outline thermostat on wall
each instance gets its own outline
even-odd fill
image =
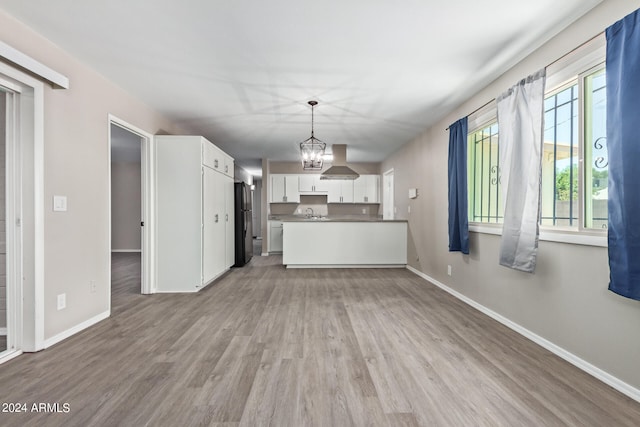
[[[416,188],[411,188],[408,190],[409,198],[412,199],[413,199],[417,198],[418,194],[418,189]]]

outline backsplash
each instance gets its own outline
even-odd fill
[[[346,215],[379,216],[380,204],[327,204],[327,196],[313,195],[300,195],[300,204],[286,203],[270,203],[270,215],[305,215],[307,208],[312,208],[315,215],[327,216]]]

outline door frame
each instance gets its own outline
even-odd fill
[[[387,220],[388,219],[393,220],[395,217],[395,205],[394,182],[394,169],[392,168],[387,171],[383,173],[383,219]],[[389,200],[391,201],[390,206],[387,206],[387,202]],[[391,185],[388,185],[390,181]]]
[[[108,114],[108,157],[109,171],[108,175],[109,195],[108,209],[109,225],[109,266],[111,263],[112,245],[111,247],[112,224],[111,210],[112,202],[111,173],[111,124],[137,135],[141,138],[141,204],[142,208],[141,219],[144,224],[141,228],[141,294],[152,294],[157,292],[155,268],[155,220],[154,177],[155,177],[153,160],[154,148],[152,134],[114,115]],[[109,312],[111,309],[111,269],[109,269],[108,281],[109,285]]]

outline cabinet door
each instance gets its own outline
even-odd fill
[[[314,191],[315,179],[315,175],[305,174],[298,176],[299,182],[299,192],[304,193],[310,193]]]
[[[341,184],[342,200],[341,198],[342,203],[353,203],[354,201],[354,182],[349,180],[344,180],[346,181],[337,181],[341,183]]]
[[[202,163],[207,166],[215,170],[222,172],[224,168],[224,162],[223,158],[224,154],[221,150],[207,140],[203,139],[202,141],[203,147],[203,156]]]
[[[299,178],[297,175],[288,175],[284,177],[285,179],[285,192],[286,202],[293,203],[300,203]]]
[[[274,203],[286,202],[285,183],[285,175],[271,175],[271,188],[270,195],[271,193],[270,201]]]
[[[379,175],[362,175],[354,181],[354,199],[355,203],[379,203],[379,183],[380,179]]]
[[[304,194],[305,193],[310,193],[312,194],[319,193],[323,194],[328,192],[330,188],[329,180],[320,180],[320,174],[302,174],[298,175],[299,183],[299,192]]]
[[[270,234],[269,251],[272,252],[282,252],[283,246],[283,231],[282,222],[276,221],[271,221],[270,224],[270,231],[269,229]]]
[[[234,160],[229,156],[228,155],[224,154],[224,166],[223,173],[228,176],[232,178],[234,178]]]
[[[368,175],[367,192],[367,203],[380,203],[380,175]]]
[[[225,236],[225,270],[231,267],[235,262],[235,227],[234,206],[235,208],[234,199],[234,183],[233,179],[227,177],[225,180]]]
[[[353,203],[353,181],[347,180],[327,180],[328,184],[327,203]]]
[[[326,193],[328,192],[330,188],[330,184],[331,180],[324,180],[320,179],[320,175],[314,175],[315,179],[314,186],[314,191],[317,193]]]
[[[342,188],[341,181],[337,180],[327,180],[328,184],[327,203],[341,203],[342,199]]]
[[[367,182],[366,175],[360,175],[357,179],[353,181],[354,203],[365,203],[365,200],[367,188]]]
[[[224,176],[207,167],[203,167],[203,211],[202,215],[203,221],[202,239],[203,245],[202,252],[203,286],[225,270],[225,265],[226,259],[225,252],[226,248],[225,239],[225,224],[224,215],[225,199]]]

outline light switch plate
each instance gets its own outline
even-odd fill
[[[62,211],[67,211],[67,197],[65,196],[55,196],[54,194],[53,199],[53,211],[64,212]]]

